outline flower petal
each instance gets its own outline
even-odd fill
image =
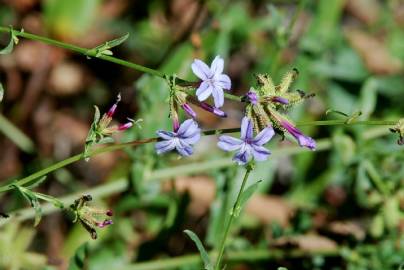
[[[176,149],[179,154],[183,156],[189,156],[193,154],[193,150],[191,146],[185,144],[181,144],[181,143],[176,145]]]
[[[191,65],[192,70],[195,75],[202,80],[207,80],[213,77],[214,74],[213,73],[210,69],[208,65],[207,65],[202,61],[198,59],[195,59]]]
[[[253,124],[251,120],[247,117],[243,117],[241,125],[241,132],[240,136],[243,141],[250,140],[252,139],[253,135]]]
[[[243,150],[245,151],[240,151],[234,155],[233,160],[234,161],[239,165],[244,165],[248,162],[249,156],[250,158],[248,151],[247,151]]]
[[[214,87],[212,91],[212,93],[216,109],[217,108],[222,107],[224,103],[224,96],[223,89],[220,87],[216,85],[214,85]]]
[[[166,152],[168,152],[174,149],[176,146],[174,139],[172,140],[170,140],[158,142],[155,145],[155,149],[157,153],[158,154],[162,154]]]
[[[187,119],[189,120],[185,120],[180,126],[177,133],[179,138],[182,139],[183,139],[194,136],[195,134],[200,133],[200,129],[198,128],[198,124],[192,119]]]
[[[315,140],[310,137],[302,135],[301,135],[297,137],[298,142],[300,146],[310,148],[308,149],[315,150],[316,146],[316,144]]]
[[[156,133],[159,137],[165,140],[170,140],[174,138],[175,136],[175,134],[173,132],[161,130],[158,130]]]
[[[215,75],[218,75],[222,73],[224,68],[224,60],[220,56],[216,56],[214,60],[212,62],[210,69]]]
[[[203,81],[200,85],[196,92],[199,102],[200,101],[206,100],[212,93],[213,87],[210,82]]]
[[[225,151],[233,151],[241,148],[243,143],[244,143],[243,141],[233,137],[225,135],[223,135],[219,137],[218,147]]]
[[[190,136],[186,138],[180,140],[186,143],[191,145],[194,144],[199,141],[201,136],[199,131]]]
[[[252,154],[255,160],[260,161],[262,161],[267,160],[267,159],[271,153],[269,150],[262,146],[252,145]]]
[[[268,127],[264,129],[254,138],[253,143],[254,144],[260,146],[266,143],[273,137],[275,133],[272,127],[268,126],[270,127]]]
[[[216,80],[215,80],[217,84],[221,87],[226,90],[230,90],[231,88],[231,80],[229,76],[225,74],[221,74],[217,76]]]

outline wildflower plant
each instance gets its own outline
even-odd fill
[[[0,27],[0,32],[10,32],[10,43],[0,51],[0,55],[10,53],[20,37],[30,38],[76,51],[90,58],[94,57],[103,60],[119,64],[165,79],[169,89],[168,98],[168,109],[172,124],[172,130],[156,130],[157,137],[103,146],[100,151],[91,151],[95,145],[113,142],[113,134],[126,130],[139,122],[129,118],[125,124],[110,125],[121,98],[120,94],[108,111],[101,116],[100,110],[95,106],[94,118],[84,144],[84,152],[56,163],[35,173],[0,187],[0,193],[15,189],[28,201],[35,211],[35,226],[39,223],[42,212],[39,199],[49,202],[60,208],[64,208],[62,201],[45,194],[31,190],[44,181],[47,174],[82,159],[88,160],[91,155],[130,147],[136,147],[149,143],[154,143],[154,150],[158,156],[174,151],[184,158],[194,154],[194,147],[200,140],[202,135],[218,135],[217,147],[227,152],[235,152],[233,160],[245,174],[230,210],[223,222],[223,229],[215,247],[217,253],[208,253],[197,235],[190,230],[184,231],[196,245],[200,253],[206,269],[211,270],[223,270],[223,261],[227,238],[233,222],[239,215],[244,205],[256,190],[260,182],[256,180],[249,187],[247,184],[250,173],[254,170],[255,161],[266,161],[272,153],[264,146],[278,134],[284,139],[288,133],[303,147],[313,150],[317,147],[316,141],[302,132],[287,114],[294,106],[314,96],[299,90],[291,91],[291,86],[299,72],[295,69],[286,73],[279,84],[275,85],[269,74],[256,74],[256,84],[242,97],[223,92],[232,90],[232,82],[229,76],[224,73],[225,63],[223,58],[217,54],[210,65],[199,59],[194,59],[189,68],[200,81],[194,82],[186,81],[173,74],[168,74],[114,57],[111,49],[123,43],[129,37],[126,35],[91,49],[82,48],[8,28]],[[74,215],[74,222],[80,222],[93,239],[97,239],[97,230],[113,224],[111,210],[101,209],[88,205],[92,199],[91,195],[83,195],[72,203],[69,209]],[[198,123],[199,117],[192,107],[197,106],[219,117],[228,117],[223,109],[226,98],[241,102],[243,107],[241,124],[234,128],[202,131],[202,127]],[[358,120],[359,115],[347,121],[327,120],[312,123],[336,125],[369,124],[389,125],[391,131],[399,135],[398,144],[404,144],[404,121],[376,121]],[[388,189],[381,183],[374,169],[369,173],[387,198],[389,194]],[[394,209],[399,211],[398,198],[394,202]],[[239,138],[227,134],[240,131]],[[9,214],[0,213],[2,222]],[[0,85],[0,102],[4,91]],[[185,112],[186,119],[182,119],[181,109]],[[127,185],[122,185],[119,190],[124,191]],[[211,254],[217,254],[217,258],[211,258]],[[117,190],[111,189],[109,195]],[[211,96],[213,101],[207,101]],[[153,132],[158,128],[152,128]],[[228,203],[224,200],[223,205]]]

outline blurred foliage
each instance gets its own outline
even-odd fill
[[[166,1],[154,0],[148,1],[46,0],[24,9],[16,0],[0,6],[0,22],[4,25],[22,26],[31,33],[39,20],[39,34],[83,44],[90,49],[129,32],[130,37],[113,51],[115,56],[191,80],[196,80],[189,66],[194,58],[209,60],[219,54],[226,59],[225,69],[233,80],[233,94],[243,95],[255,81],[254,74],[268,71],[276,82],[287,71],[297,67],[300,76],[291,88],[317,94],[314,98],[294,109],[290,116],[295,121],[346,119],[343,115],[325,112],[329,109],[339,111],[349,116],[361,111],[357,119],[401,119],[404,112],[402,104],[404,89],[403,65],[404,57],[403,4],[399,1],[345,1],[341,0],[319,1],[202,1],[184,0]],[[247,185],[257,189],[258,196],[253,196],[235,223],[228,240],[228,251],[237,252],[278,247],[286,252],[281,256],[244,263],[230,262],[226,269],[336,269],[360,270],[398,269],[404,262],[403,218],[404,184],[403,147],[396,144],[397,134],[390,134],[387,127],[352,126],[348,127],[334,126],[330,127],[305,127],[304,132],[315,138],[326,138],[327,151],[304,152],[291,156],[281,147],[290,143],[276,140],[270,144],[269,149],[280,149],[280,153],[254,168]],[[41,193],[71,194],[124,177],[128,179],[128,189],[103,202],[115,210],[114,225],[100,231],[100,239],[84,244],[91,239],[83,229],[60,217],[50,230],[45,217],[34,240],[34,230],[14,223],[0,227],[0,269],[38,269],[69,264],[72,269],[138,269],[139,263],[198,253],[198,249],[183,232],[186,228],[194,232],[208,251],[216,248],[243,176],[243,169],[231,167],[217,169],[215,165],[230,157],[215,149],[216,139],[209,137],[202,140],[194,155],[188,159],[178,159],[176,155],[157,156],[151,144],[125,150],[127,157],[116,155],[67,168],[51,176]],[[11,175],[3,174],[0,179],[26,175],[75,151],[81,151],[93,114],[92,104],[98,104],[102,112],[112,103],[117,93],[122,92],[122,105],[117,117],[132,114],[134,119],[143,119],[142,129],[131,129],[118,139],[122,141],[154,137],[157,129],[169,130],[167,86],[164,80],[93,59],[52,51],[54,58],[47,70],[50,74],[68,60],[79,66],[81,90],[66,96],[52,90],[50,81],[43,82],[44,91],[34,104],[26,121],[16,121],[20,104],[31,97],[24,95],[26,88],[16,91],[10,86],[17,85],[13,72],[17,72],[21,82],[36,72],[23,66],[23,40],[10,55],[15,63],[11,68],[0,57],[1,81],[7,91],[1,106],[2,111],[38,143],[38,153],[27,155],[13,149],[5,151],[10,162],[18,164]],[[334,256],[307,256],[292,258],[288,252],[290,246],[308,253],[307,246],[297,240],[307,234],[315,234],[325,238],[336,246]],[[200,113],[204,128],[235,127],[242,115],[242,106],[228,101],[224,109],[230,117],[221,122]],[[14,193],[0,198],[1,210],[22,208],[24,204]],[[74,136],[70,134],[56,137],[61,128],[84,134],[77,145],[68,148]],[[149,177],[159,170],[174,170],[178,176],[163,180]],[[61,114],[80,120],[63,122],[62,128],[46,120],[49,115],[60,122]],[[185,264],[170,269],[201,269],[202,263]],[[207,162],[213,165],[197,175],[191,170]],[[36,70],[41,58],[38,53],[27,52],[34,60]],[[4,35],[1,49],[14,42]],[[312,245],[321,249],[320,241],[310,241]],[[59,247],[52,253],[48,251],[51,245]],[[64,69],[63,77],[72,79]],[[45,133],[48,124],[54,129]]]

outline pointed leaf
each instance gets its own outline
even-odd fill
[[[42,215],[42,210],[39,202],[37,197],[36,197],[35,193],[28,189],[15,184],[16,185],[13,185],[23,196],[30,204],[32,208],[33,207],[35,211],[35,219],[34,226],[37,226],[39,223],[41,219]]]
[[[47,176],[42,176],[44,177],[37,178],[30,182],[28,183],[30,184],[23,186],[28,189],[32,189],[38,186],[44,182],[46,180]]]
[[[89,251],[88,247],[88,243],[87,242],[82,245],[76,250],[74,255],[70,260],[69,266],[68,270],[77,270],[84,269],[86,262],[88,259]]]
[[[62,209],[64,208],[64,205],[61,201],[56,198],[52,196],[40,193],[35,192],[36,197],[45,201],[52,203],[54,206],[59,208]]]
[[[18,43],[18,39],[14,34],[11,27],[10,28],[10,40],[7,46],[4,48],[0,50],[0,54],[6,55],[4,54],[10,54],[12,51],[14,47],[14,45],[15,39]]]
[[[4,95],[4,88],[1,82],[0,83],[0,103],[3,99]]]
[[[209,270],[213,270],[213,266],[210,260],[209,256],[204,247],[198,236],[196,234],[189,230],[184,230],[184,233],[186,233],[196,245],[200,253],[202,260],[204,264],[204,269]]]
[[[260,180],[250,186],[245,190],[243,192],[240,197],[240,200],[236,210],[235,216],[237,216],[241,213],[240,212],[246,203],[254,193],[257,189],[260,182],[261,184],[262,180]]]
[[[125,35],[113,40],[109,41],[106,42],[106,43],[108,46],[108,48],[112,48],[118,46],[124,42],[129,38],[129,33],[125,34]]]

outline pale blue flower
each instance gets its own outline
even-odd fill
[[[195,59],[191,66],[193,72],[196,76],[202,80],[196,92],[199,101],[204,101],[211,95],[213,96],[215,107],[220,108],[224,103],[224,94],[223,90],[230,90],[231,86],[231,81],[228,75],[222,73],[224,68],[224,60],[220,56],[216,56],[212,63],[210,67],[202,61],[198,59]]]
[[[162,140],[156,143],[155,148],[157,154],[162,154],[171,151],[175,149],[180,155],[184,156],[188,156],[192,155],[193,151],[192,145],[199,141],[201,131],[196,122],[192,119],[188,119],[179,126],[178,130],[173,132],[160,130],[156,132],[159,137]]]
[[[263,145],[267,143],[274,135],[275,133],[271,125],[264,129],[254,138],[253,135],[253,123],[248,117],[244,117],[241,124],[241,128],[240,139],[225,135],[219,137],[218,147],[226,151],[234,151],[238,150],[238,152],[234,155],[233,160],[240,165],[244,165],[252,159],[259,161],[263,161],[267,159],[270,155],[270,151],[266,149]]]

